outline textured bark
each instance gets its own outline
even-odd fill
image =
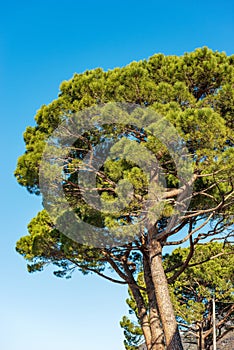
[[[205,338],[203,334],[203,327],[202,322],[199,327],[199,350],[205,350]]]
[[[152,343],[151,331],[149,323],[149,318],[148,316],[146,307],[142,296],[139,290],[139,289],[132,285],[130,285],[130,288],[137,305],[138,313],[138,318],[139,316],[141,326],[145,340],[146,346],[147,346],[147,350],[151,350],[151,341]]]
[[[167,350],[183,350],[181,339],[178,328],[174,312],[169,293],[168,285],[166,277],[162,263],[162,250],[160,242],[155,239],[156,238],[151,238],[149,243],[150,259],[150,263],[152,279],[154,284],[156,299],[161,320],[164,332]]]
[[[148,297],[149,305],[149,319],[152,339],[151,340],[151,350],[163,350],[165,349],[163,331],[161,323],[157,306],[155,294],[154,289],[154,285],[152,279],[150,267],[149,262],[149,256],[145,254],[143,259],[144,271],[144,276],[146,285],[146,289]]]

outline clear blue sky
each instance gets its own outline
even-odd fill
[[[124,350],[122,343],[123,338],[119,323],[122,314],[127,311],[125,304],[126,288],[112,284],[94,276],[86,277],[76,274],[70,281],[54,278],[50,269],[42,273],[29,275],[26,270],[26,265],[22,258],[15,253],[15,242],[22,235],[27,233],[27,224],[40,208],[40,199],[30,195],[16,183],[13,174],[17,158],[24,150],[22,134],[27,125],[33,125],[33,118],[37,109],[55,99],[61,82],[84,70],[99,67],[106,69],[124,65],[133,60],[139,60],[159,52],[179,55],[205,45],[215,50],[225,51],[229,54],[234,54],[234,8],[232,0],[214,1],[144,1],[90,1],[52,0],[22,1],[1,2],[0,15],[0,52],[1,148],[0,194],[1,198],[1,233],[0,238],[1,256],[0,321],[0,349],[5,350],[62,350],[66,349],[89,350]]]

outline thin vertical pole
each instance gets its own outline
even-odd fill
[[[216,324],[215,309],[215,297],[214,295],[212,301],[213,317],[213,350],[216,350]]]

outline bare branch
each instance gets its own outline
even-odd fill
[[[200,226],[188,233],[188,235],[181,240],[178,241],[166,242],[165,245],[177,245],[182,243],[188,240],[194,233],[198,231],[208,223],[211,218],[214,214],[215,213],[211,213],[209,216]]]
[[[182,274],[188,265],[193,256],[194,252],[194,245],[193,240],[191,235],[190,238],[190,250],[188,255],[185,261],[179,270],[175,272],[173,276],[168,279],[168,283],[171,283]],[[191,226],[191,231],[192,229],[192,224]]]

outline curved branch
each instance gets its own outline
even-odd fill
[[[213,211],[206,220],[206,221],[201,224],[200,226],[188,233],[188,235],[181,240],[178,241],[166,242],[165,245],[178,245],[185,242],[186,241],[196,232],[198,231],[208,223],[211,218],[214,214]]]
[[[117,280],[108,276],[104,274],[99,271],[92,268],[86,267],[88,266],[84,266],[81,264],[77,263],[77,262],[70,259],[68,259],[71,263],[75,264],[78,268],[92,272],[112,282],[120,284],[127,284],[127,282],[125,281]]]
[[[190,250],[186,260],[185,261],[180,269],[174,273],[174,275],[168,279],[168,283],[171,283],[182,274],[188,265],[193,256],[194,252],[194,244],[192,238],[192,236],[190,236]]]

